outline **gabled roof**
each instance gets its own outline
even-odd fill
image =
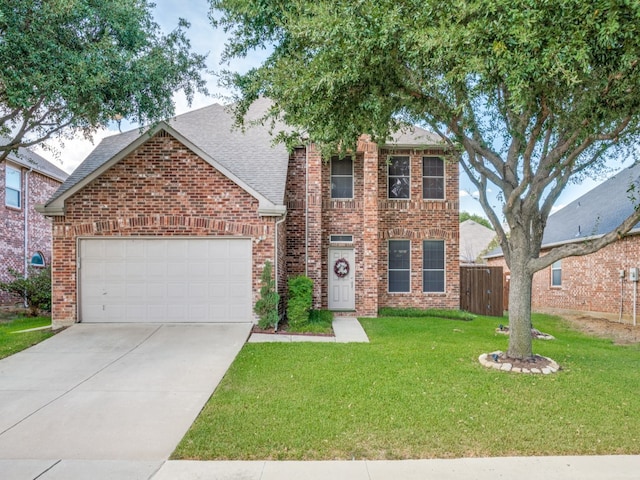
[[[636,207],[640,208],[640,162],[628,167],[558,211],[549,217],[543,238],[542,247],[547,248],[559,245],[601,236],[612,231],[631,215]],[[497,249],[488,254],[485,258],[502,256],[502,249]],[[634,233],[640,232],[640,223],[630,231]],[[636,190],[630,191],[631,185]]]
[[[411,126],[407,128],[404,128],[392,135],[390,140],[385,143],[385,146],[390,146],[399,148],[404,147],[416,148],[437,146],[441,147],[444,143],[443,139],[439,135],[416,126]]]
[[[632,214],[636,206],[640,206],[640,162],[625,169],[569,204],[549,217],[542,244],[548,246],[580,240],[591,237],[601,236],[613,230]],[[635,193],[630,192],[629,188],[635,184]],[[635,201],[631,198],[635,195]]]
[[[151,136],[162,130],[166,131],[260,201],[261,207],[268,210],[276,210],[283,205],[289,155],[283,144],[273,145],[269,125],[254,125],[251,120],[259,119],[270,105],[269,100],[259,99],[251,108],[245,120],[245,131],[234,127],[234,115],[224,106],[216,104],[195,110],[159,123],[143,131],[137,129],[105,138],[78,167],[48,202],[43,210],[49,214],[60,214],[65,199],[77,191],[141,145]]]
[[[460,260],[467,262],[474,262],[481,253],[486,249],[496,236],[496,232],[491,229],[472,220],[468,219],[461,223],[459,227],[459,246]]]
[[[38,172],[39,173],[62,183],[68,178],[68,174],[41,156],[29,149],[20,147],[16,152],[12,152],[7,156],[7,160],[13,163]],[[4,145],[6,142],[6,138],[0,138],[0,143]]]

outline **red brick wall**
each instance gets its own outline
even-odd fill
[[[8,267],[23,273],[25,256],[29,262],[32,255],[37,252],[43,253],[47,266],[51,261],[51,222],[35,210],[35,205],[45,203],[57,189],[60,185],[60,181],[54,180],[35,171],[30,171],[15,164],[10,165],[15,168],[20,168],[22,172],[22,206],[18,209],[5,206],[5,161],[0,166],[0,281],[8,281],[13,278],[8,274]],[[21,301],[18,298],[0,291],[0,304],[12,304]],[[26,252],[25,247],[24,225],[25,218],[25,205],[28,218],[27,239]],[[25,195],[29,197],[25,203]]]
[[[78,237],[105,236],[235,236],[253,239],[253,255],[254,301],[259,297],[260,274],[266,260],[274,261],[274,224],[277,219],[272,217],[257,217],[258,201],[168,134],[160,132],[100,176],[65,201],[65,217],[56,217],[54,223],[54,273],[56,280],[53,290],[53,320],[59,325],[72,323],[77,320],[76,245]]]
[[[392,153],[412,155],[412,201],[387,201],[387,151],[381,151],[364,136],[359,143],[357,153],[354,157],[354,200],[331,200],[330,161],[323,162],[315,150],[311,150],[307,159],[304,150],[297,150],[291,158],[288,184],[287,265],[289,276],[304,273],[305,237],[305,206],[309,215],[306,251],[309,255],[308,276],[315,281],[314,308],[328,308],[328,255],[330,235],[353,235],[355,256],[356,314],[371,316],[382,306],[415,306],[425,308],[459,308],[458,185],[458,167],[456,163],[446,163],[446,199],[441,201],[422,200],[422,156],[442,153],[431,151],[400,151]],[[412,240],[412,292],[408,294],[387,294],[387,242],[389,238],[406,238]],[[433,294],[422,293],[422,243],[424,239],[445,239],[447,260],[445,293]],[[309,179],[305,186],[305,161],[308,163]],[[308,188],[308,203],[305,205],[305,188]]]
[[[423,200],[422,195],[422,156],[440,156],[443,152],[436,150],[419,151],[417,150],[383,150],[380,156],[378,181],[379,225],[379,255],[378,274],[380,279],[379,290],[379,306],[459,309],[459,182],[458,163],[451,161],[445,161],[445,200]],[[411,240],[411,293],[388,293],[388,243],[390,239]],[[445,293],[423,293],[422,288],[422,240],[444,240],[446,261],[445,266]],[[392,200],[387,198],[387,159],[389,155],[399,155],[410,156],[411,170],[411,191],[409,200]]]
[[[569,257],[562,260],[562,286],[558,287],[551,287],[551,266],[535,274],[532,295],[532,306],[535,310],[562,309],[609,314],[614,319],[618,318],[621,304],[623,308],[623,321],[631,322],[633,309],[633,290],[639,286],[629,280],[629,268],[640,268],[640,236],[633,235],[616,242],[590,255],[579,257]],[[489,260],[489,265],[501,265],[506,273],[508,270],[503,258]],[[622,283],[619,276],[619,270],[625,270],[625,278]]]

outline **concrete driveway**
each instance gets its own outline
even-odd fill
[[[223,376],[249,335],[251,324],[78,324],[27,350],[0,361],[0,470],[3,479],[108,478],[149,478],[168,457],[191,424]]]

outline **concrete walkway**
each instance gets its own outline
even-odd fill
[[[634,480],[640,479],[640,456],[588,456],[582,457],[569,456],[565,457],[517,457],[384,461],[312,461],[308,462],[234,461],[205,462],[183,461],[167,461],[152,480],[194,480],[198,479],[217,480],[318,480],[322,479],[337,480],[495,480],[503,479],[532,480]]]
[[[252,324],[78,324],[35,346],[0,361],[0,480],[52,479],[148,479],[156,472],[173,451],[224,375],[248,337]]]
[[[335,336],[293,335],[252,333],[248,341],[250,343],[267,343],[310,342],[345,343],[368,343],[369,339],[357,318],[351,317],[335,317],[332,324]]]

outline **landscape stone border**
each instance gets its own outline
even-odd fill
[[[549,334],[540,331],[534,328],[531,329],[532,336],[534,339],[545,340],[555,340],[555,337]],[[496,334],[509,335],[509,328],[510,327],[506,326],[501,328],[499,327],[495,329]]]
[[[485,353],[479,356],[479,363],[485,367],[507,372],[530,374],[542,374],[546,375],[558,372],[560,370],[560,366],[553,360],[547,357],[539,356],[543,359],[548,361],[547,365],[541,368],[535,367],[528,368],[515,366],[507,361],[499,362],[501,361],[495,361],[493,357],[498,358],[503,354],[502,350],[489,353]]]

